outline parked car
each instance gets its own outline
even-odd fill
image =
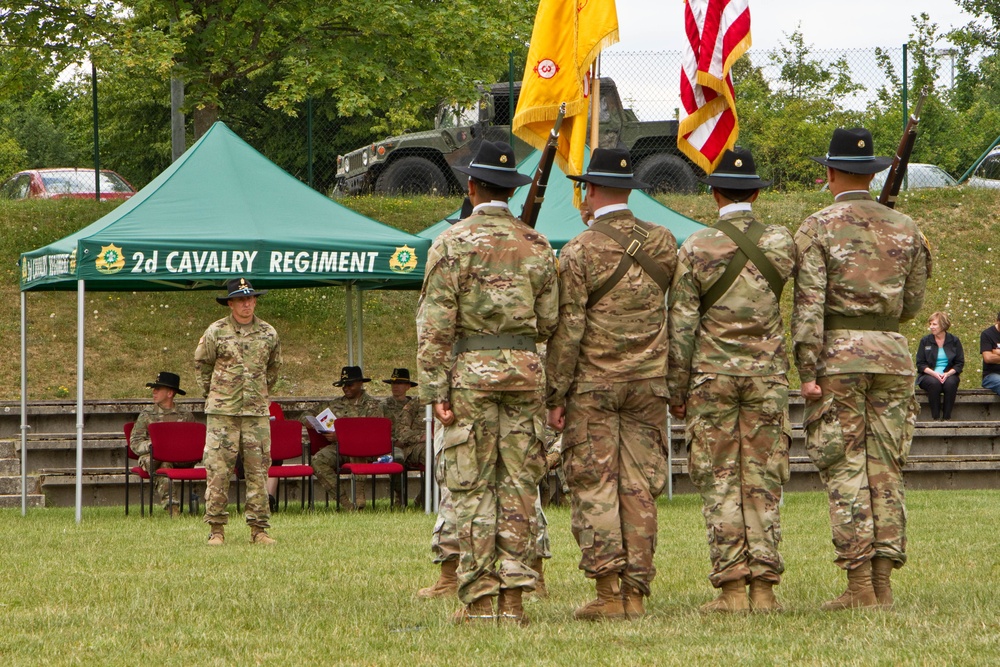
[[[996,148],[987,155],[977,167],[973,174],[969,177],[965,183],[969,186],[983,188],[1000,189],[1000,148]]]
[[[949,187],[957,185],[957,180],[940,167],[932,164],[920,163],[909,163],[907,170],[907,174],[900,189],[902,191],[927,188]],[[870,185],[870,191],[881,192],[888,174],[888,169],[876,173]]]
[[[50,168],[21,171],[6,181],[0,188],[0,197],[7,199],[41,198],[46,199],[75,198],[83,199],[95,197],[95,173],[93,169],[79,168]],[[112,170],[100,170],[100,186],[101,200],[126,199],[136,193],[134,187]]]

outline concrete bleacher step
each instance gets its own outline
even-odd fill
[[[0,495],[0,508],[19,508],[23,505],[20,493],[15,495]],[[41,508],[45,507],[45,496],[42,494],[28,494],[25,499],[27,506],[33,508]]]

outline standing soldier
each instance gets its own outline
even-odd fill
[[[823,610],[892,605],[890,574],[906,560],[904,489],[901,470],[910,449],[917,411],[914,389],[915,370],[905,337],[898,333],[899,323],[913,318],[921,307],[930,267],[929,248],[915,223],[908,217],[873,200],[868,190],[873,175],[889,166],[891,158],[874,157],[871,133],[862,128],[834,130],[827,156],[811,158],[827,167],[828,184],[836,202],[806,219],[795,236],[797,270],[792,327],[795,357],[806,401],[804,421],[807,449],[827,488],[836,564],[847,571],[848,588],[841,596],[822,605]]]
[[[247,486],[245,519],[251,530],[251,542],[258,544],[272,544],[276,542],[267,533],[270,513],[266,485],[270,463],[269,396],[275,386],[282,361],[280,344],[275,329],[254,315],[257,298],[267,291],[255,291],[248,279],[241,278],[228,281],[228,296],[216,298],[219,303],[230,308],[230,315],[211,324],[199,341],[195,354],[196,370],[206,397],[207,435],[203,461],[207,472],[206,511],[204,521],[212,526],[208,544],[220,547],[224,542],[224,527],[228,522],[228,492],[237,454],[242,453]]]
[[[175,395],[186,395],[180,387],[179,375],[161,370],[154,382],[147,383],[146,387],[152,389],[153,405],[142,409],[134,425],[129,441],[132,451],[139,456],[139,466],[148,471],[151,475],[159,468],[171,468],[178,464],[159,462],[151,459],[151,442],[148,430],[149,423],[170,422],[194,422],[191,412],[177,408],[174,401]],[[180,509],[180,488],[176,486],[172,497],[168,495],[168,479],[162,476],[154,476],[153,484],[163,506],[171,516],[178,514]],[[186,464],[181,467],[190,467],[194,464]]]
[[[653,559],[657,530],[656,498],[666,485],[668,437],[666,432],[668,327],[665,295],[675,270],[677,247],[675,237],[666,228],[638,221],[626,206],[631,190],[647,186],[635,179],[628,150],[596,148],[586,174],[569,178],[583,182],[586,192],[585,208],[595,216],[591,227],[566,244],[560,254],[560,323],[549,345],[546,362],[548,423],[563,434],[562,459],[572,505],[572,531],[582,551],[580,568],[596,582],[597,598],[575,610],[575,618],[586,620],[637,618],[645,614],[643,597],[648,596],[655,573]]]
[[[521,593],[534,590],[537,573],[530,567],[538,528],[535,510],[538,484],[545,470],[544,435],[541,393],[544,388],[543,367],[535,345],[548,339],[556,325],[558,306],[557,279],[553,252],[546,238],[511,215],[507,203],[515,188],[531,181],[517,172],[512,148],[507,143],[484,141],[469,167],[460,169],[468,175],[473,214],[440,234],[430,249],[418,313],[418,363],[421,400],[431,405],[444,427],[442,448],[437,457],[438,473],[452,493],[459,539],[458,596],[465,606],[456,613],[454,621],[503,619],[525,625]],[[499,597],[497,614],[493,609],[493,597]]]
[[[751,152],[738,147],[725,153],[716,171],[703,181],[710,186],[721,216],[714,226],[691,234],[681,247],[670,293],[670,410],[675,418],[686,420],[690,478],[702,496],[712,567],[710,582],[722,591],[717,599],[702,606],[705,612],[781,611],[772,589],[785,569],[777,548],[780,537],[779,506],[782,484],[787,481],[789,440],[787,363],[779,296],[793,269],[793,238],[783,226],[760,224],[750,210],[761,189],[772,183],[759,179]]]

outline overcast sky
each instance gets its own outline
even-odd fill
[[[954,0],[750,0],[752,40],[754,48],[773,49],[801,24],[801,30],[807,44],[818,49],[898,46],[906,42],[913,29],[911,16],[926,12],[943,31],[966,24],[972,18],[959,10]],[[619,19],[620,43],[612,48],[618,51],[678,50],[683,49],[683,0],[616,0]]]

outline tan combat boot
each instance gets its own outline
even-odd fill
[[[441,562],[441,570],[439,578],[432,586],[420,589],[417,593],[418,597],[427,599],[450,596],[456,596],[458,587],[457,576],[458,559],[452,559]]]
[[[268,535],[266,529],[258,527],[252,527],[250,540],[252,544],[267,545],[272,545],[276,543],[276,541]]]
[[[220,524],[211,524],[211,531],[208,540],[208,545],[213,546],[222,546],[224,543],[224,525]]]
[[[756,613],[775,613],[783,611],[783,606],[779,603],[774,594],[773,589],[774,584],[759,578],[752,578],[749,584],[749,596],[750,610]]]
[[[544,558],[537,558],[532,562],[531,566],[538,574],[534,591],[534,595],[539,598],[546,598],[549,596],[544,576]]]
[[[890,581],[891,574],[894,568],[894,563],[891,559],[882,557],[875,557],[872,561],[872,584],[877,600],[879,607],[886,609],[892,608],[894,601]]]
[[[624,611],[629,620],[636,620],[645,615],[644,600],[643,593],[637,588],[627,583],[622,582],[621,588]]]
[[[749,611],[750,607],[746,589],[746,578],[742,578],[735,580],[722,582],[721,592],[717,598],[701,606],[700,611],[704,613],[718,612],[723,613],[744,613]]]
[[[576,609],[573,616],[578,620],[622,620],[626,618],[619,581],[619,575],[617,573],[596,578],[597,598]]]
[[[847,570],[848,586],[845,592],[837,598],[826,602],[821,605],[821,609],[825,611],[834,611],[852,608],[870,608],[879,606],[872,584],[872,563],[867,561],[860,566],[852,570]]]
[[[512,623],[525,628],[529,624],[529,619],[525,616],[522,604],[522,588],[514,588],[510,589],[501,589],[498,604],[498,618],[500,622]]]
[[[455,612],[452,618],[452,622],[456,624],[479,623],[489,623],[495,621],[497,617],[494,613],[493,608],[493,598],[489,595],[476,600],[472,603],[464,606]]]

